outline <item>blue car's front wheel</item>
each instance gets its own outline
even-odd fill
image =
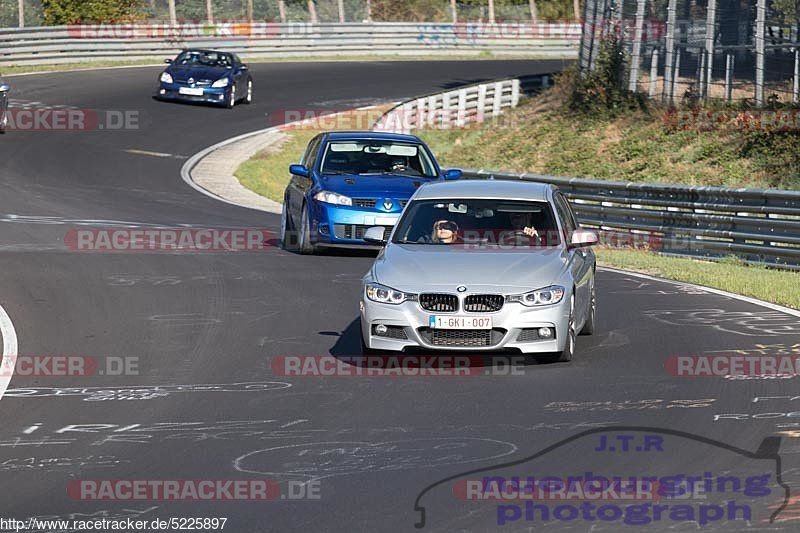
[[[311,242],[311,228],[307,204],[304,203],[301,216],[300,232],[298,236],[298,243],[300,254],[311,255],[315,253],[315,247]]]

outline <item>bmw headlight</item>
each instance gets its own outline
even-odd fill
[[[161,73],[160,80],[163,83],[173,83],[173,79],[171,75],[167,72],[166,71]]]
[[[227,87],[229,83],[229,80],[226,76],[215,81],[212,85],[213,88],[222,88]]]
[[[529,307],[555,304],[559,303],[563,299],[565,292],[564,287],[558,286],[552,286],[540,289],[521,294],[507,296],[507,302],[517,302]]]
[[[367,298],[372,301],[380,303],[395,304],[400,304],[406,301],[412,301],[416,300],[416,295],[407,293],[393,289],[377,283],[372,282],[366,284],[365,291]]]
[[[317,201],[337,205],[352,206],[352,198],[332,192],[326,191],[321,191],[316,193],[314,197]]]

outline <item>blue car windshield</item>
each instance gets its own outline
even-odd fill
[[[556,219],[549,203],[544,201],[517,201],[498,199],[448,199],[444,200],[414,200],[406,209],[394,233],[393,242],[400,244],[464,245],[507,245],[532,248],[558,246],[561,241]]]
[[[426,150],[419,144],[374,140],[332,141],[327,144],[321,166],[321,173],[326,174],[387,175],[398,175],[433,178],[437,176],[437,171]]]
[[[193,66],[210,67],[227,68],[233,66],[233,61],[230,54],[217,52],[195,51],[186,51],[179,55],[173,63],[181,66]]]

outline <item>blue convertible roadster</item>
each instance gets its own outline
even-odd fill
[[[159,76],[159,86],[155,97],[164,100],[177,100],[218,104],[232,108],[239,100],[250,104],[253,99],[253,81],[247,65],[243,64],[236,54],[210,50],[186,49],[173,60],[167,59],[168,67]]]
[[[384,226],[388,233],[399,218],[408,200],[420,185],[434,180],[459,179],[463,173],[457,169],[442,171],[427,146],[416,136],[384,133],[360,132],[326,132],[318,135],[311,140],[300,163],[290,167],[291,179],[285,191],[281,227],[283,247],[308,254],[313,253],[319,247],[348,247],[365,245],[364,234],[367,228],[374,226]]]

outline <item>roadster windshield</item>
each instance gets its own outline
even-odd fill
[[[548,202],[516,201],[497,199],[472,199],[458,200],[448,199],[444,200],[416,200],[409,205],[394,234],[393,242],[401,244],[433,244],[440,245],[463,244],[473,245],[492,244],[502,244],[524,246],[557,246],[561,241],[555,217]]]
[[[388,174],[424,177],[431,178],[437,175],[436,170],[425,149],[417,144],[370,140],[368,141],[334,141],[329,143],[325,152],[321,167],[323,174],[345,174],[378,175]]]

